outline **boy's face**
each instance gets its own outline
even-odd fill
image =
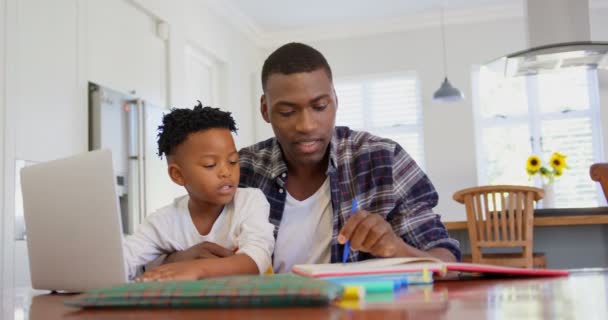
[[[265,93],[261,99],[261,111],[265,120],[271,124],[276,137],[281,146],[287,161],[292,164],[307,165],[316,165],[320,163],[325,155],[333,133],[337,108],[337,100],[332,82],[324,69],[318,69],[311,72],[296,73],[287,75],[275,73],[270,75],[267,79]]]
[[[240,173],[239,168],[238,155],[231,132],[227,129],[219,128],[213,128],[207,130],[191,133],[182,144],[178,146],[169,161],[169,173],[173,181],[185,187],[191,199],[205,205],[224,205],[231,202],[238,186]]]

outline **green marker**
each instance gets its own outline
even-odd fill
[[[347,281],[341,281],[340,284],[344,286],[349,286],[347,287],[355,286],[364,288],[365,294],[378,293],[392,293],[395,288],[395,281],[355,281],[351,282]]]

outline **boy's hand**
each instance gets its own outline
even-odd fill
[[[203,242],[193,246],[188,249],[181,251],[175,252],[171,254],[165,259],[164,263],[169,263],[192,260],[210,258],[217,258],[226,257],[234,255],[234,252],[215,243],[211,242]]]
[[[189,261],[184,261],[166,264],[146,272],[134,280],[137,282],[160,281],[185,280],[198,280],[204,276],[202,261],[191,260]]]
[[[343,244],[350,239],[350,247],[355,250],[366,252],[378,257],[392,257],[396,255],[398,247],[404,243],[394,232],[390,224],[379,214],[372,214],[365,210],[359,210],[349,218],[341,230],[338,237],[338,243]]]
[[[185,251],[192,251],[192,253],[196,259],[213,258],[217,258],[226,257],[234,255],[234,252],[215,243],[206,241],[202,243],[195,245]]]

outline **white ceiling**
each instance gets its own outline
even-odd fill
[[[503,19],[524,18],[525,1],[535,0],[310,0],[306,1],[286,0],[204,0],[207,6],[259,45],[268,47],[288,41],[311,41],[403,31],[438,26],[440,22],[440,14],[442,6],[445,12],[445,24],[464,24]],[[591,7],[608,7],[608,0],[588,0]]]
[[[442,3],[447,11],[456,10],[475,10],[482,8],[510,5],[517,5],[522,6],[523,0],[388,0],[310,0],[306,1],[284,0],[223,0],[229,2],[251,20],[251,21],[261,32],[272,33],[313,27],[363,23],[372,23],[381,20],[415,16],[423,14],[439,14]]]

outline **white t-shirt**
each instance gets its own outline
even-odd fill
[[[332,223],[333,211],[331,201],[329,178],[327,178],[321,187],[310,197],[302,201],[297,200],[287,193],[285,206],[282,217],[275,245],[273,268],[276,273],[290,272],[294,264],[329,263],[331,259],[330,245],[332,238]]]
[[[136,233],[126,238],[123,246],[130,280],[136,275],[137,268],[156,259],[161,255],[184,250],[205,241],[213,242],[231,250],[238,247],[237,253],[244,253],[253,259],[261,273],[265,272],[271,264],[271,257],[274,245],[273,226],[269,221],[269,204],[261,190],[253,188],[237,188],[233,201],[226,205],[207,235],[200,235],[193,222],[188,209],[188,196],[176,198],[173,203],[158,210],[146,218],[145,222],[140,225]]]

